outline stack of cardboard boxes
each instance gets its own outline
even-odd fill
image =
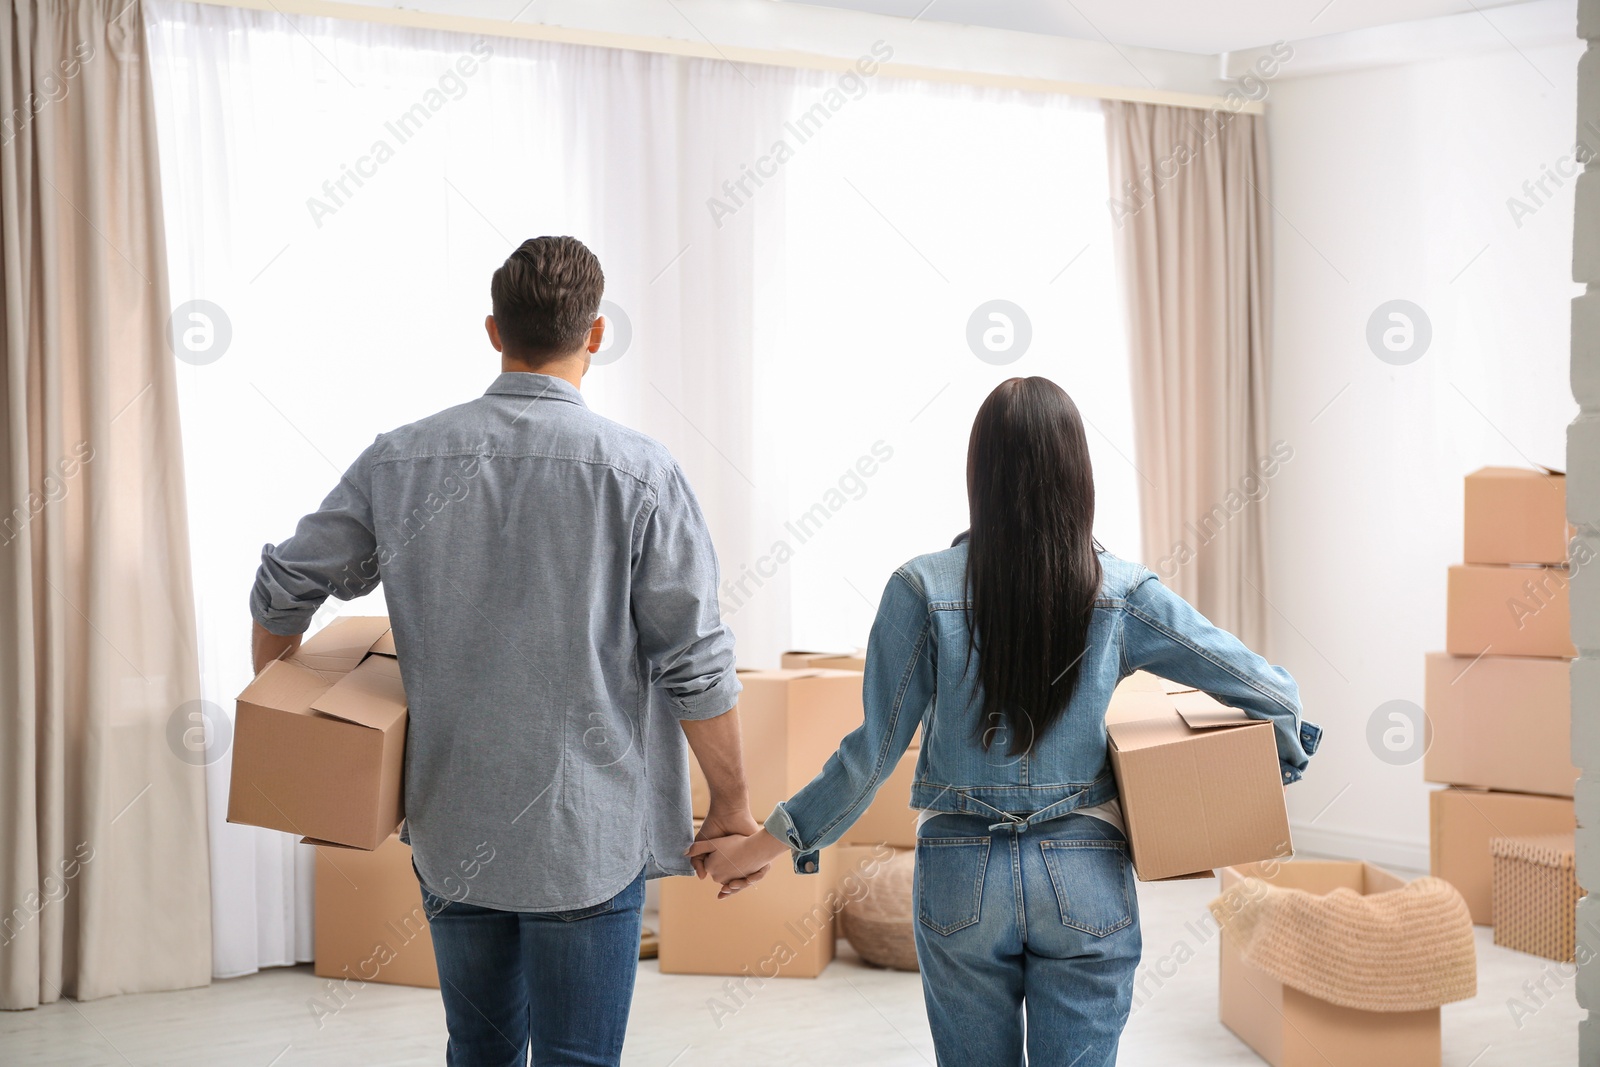
[[[746,691],[739,704],[751,809],[758,820],[766,818],[778,802],[787,799],[815,776],[846,734],[863,722],[862,683],[864,652],[848,654],[792,651],[783,653],[780,671],[740,671]],[[871,806],[842,838],[840,844],[913,848],[916,840],[916,813],[910,808],[911,788],[920,749],[920,729],[890,777],[882,784]],[[697,765],[691,764],[693,814],[698,820],[707,814],[709,791]]]
[[[920,726],[906,752],[890,776],[882,785],[872,804],[841,840],[841,844],[855,846],[883,846],[894,849],[915,848],[917,812],[910,809],[911,789],[920,752]],[[781,664],[783,668],[831,668],[862,673],[865,669],[865,651],[860,650],[850,654],[840,654],[790,651],[783,654]]]
[[[343,617],[307,639],[293,655],[268,665],[238,696],[228,821],[292,832],[317,847],[315,885],[315,973],[335,983],[313,1002],[313,1013],[336,1010],[346,983],[376,982],[438,987],[429,926],[408,849],[395,833],[403,816],[402,776],[407,706],[390,626],[386,617]]]
[[[1545,470],[1486,468],[1466,476],[1464,562],[1449,569],[1446,652],[1427,656],[1425,708],[1431,735],[1423,762],[1425,779],[1449,786],[1430,796],[1431,873],[1454,884],[1466,900],[1475,924],[1494,923],[1492,839],[1572,833],[1575,825],[1573,798],[1576,773],[1570,758],[1569,660],[1576,654],[1570,638],[1568,542],[1563,475]],[[1501,906],[1522,909],[1562,904],[1522,894]]]
[[[910,807],[910,793],[918,752],[915,741],[868,809],[836,846],[823,850],[817,874],[799,875],[781,858],[756,889],[719,901],[714,883],[690,879],[666,879],[661,885],[660,967],[663,973],[724,975],[761,981],[774,977],[816,977],[834,957],[839,914],[845,902],[863,890],[866,875],[897,850],[915,847],[916,814]],[[789,651],[778,670],[740,671],[744,689],[738,704],[751,809],[759,820],[809,782],[846,735],[863,722],[862,655]],[[696,819],[706,815],[710,794],[697,765],[691,765],[692,797]]]

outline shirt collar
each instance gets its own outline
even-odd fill
[[[565,380],[554,376],[528,372],[506,372],[499,375],[484,394],[525,396],[535,399],[547,399],[564,401],[587,407],[577,387]]]

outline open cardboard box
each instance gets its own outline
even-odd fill
[[[1384,1014],[1335,1005],[1287,986],[1246,962],[1224,935],[1220,950],[1219,1015],[1222,1022],[1273,1067],[1437,1067],[1441,1054],[1440,1008]],[[1245,878],[1259,878],[1275,886],[1323,895],[1344,888],[1367,895],[1403,888],[1403,880],[1366,862],[1298,861],[1241,865],[1220,871],[1223,898]]]
[[[396,830],[403,817],[402,783],[407,706],[390,625],[385,617],[349,617],[337,619],[306,641],[292,656],[270,663],[238,696],[227,821],[291,832],[313,844],[375,850]]]
[[[1290,856],[1292,845],[1273,725],[1231,708],[1194,689],[1140,672],[1118,685],[1107,714],[1110,761],[1116,777],[1132,861],[1140,881],[1211,876],[1214,868]]]

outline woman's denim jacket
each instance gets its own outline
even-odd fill
[[[919,557],[899,568],[886,586],[870,636],[863,683],[864,723],[844,739],[814,780],[773,811],[765,827],[794,850],[796,871],[816,871],[816,851],[836,841],[862,815],[921,727],[911,804],[921,810],[982,815],[1022,827],[1116,798],[1117,790],[1108,762],[1105,713],[1116,684],[1139,669],[1191,686],[1274,726],[1283,782],[1299,780],[1321,738],[1320,727],[1302,720],[1297,686],[1285,669],[1269,664],[1232,635],[1214,626],[1146,568],[1100,552],[1104,575],[1074,693],[1063,716],[1041,738],[1024,738],[1023,753],[1013,756],[1003,721],[978,726],[982,703],[969,643],[965,543]]]

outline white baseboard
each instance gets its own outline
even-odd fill
[[[1291,822],[1291,831],[1296,856],[1365,860],[1386,868],[1394,868],[1408,872],[1428,872],[1430,864],[1430,850],[1427,842],[1339,830]]]

